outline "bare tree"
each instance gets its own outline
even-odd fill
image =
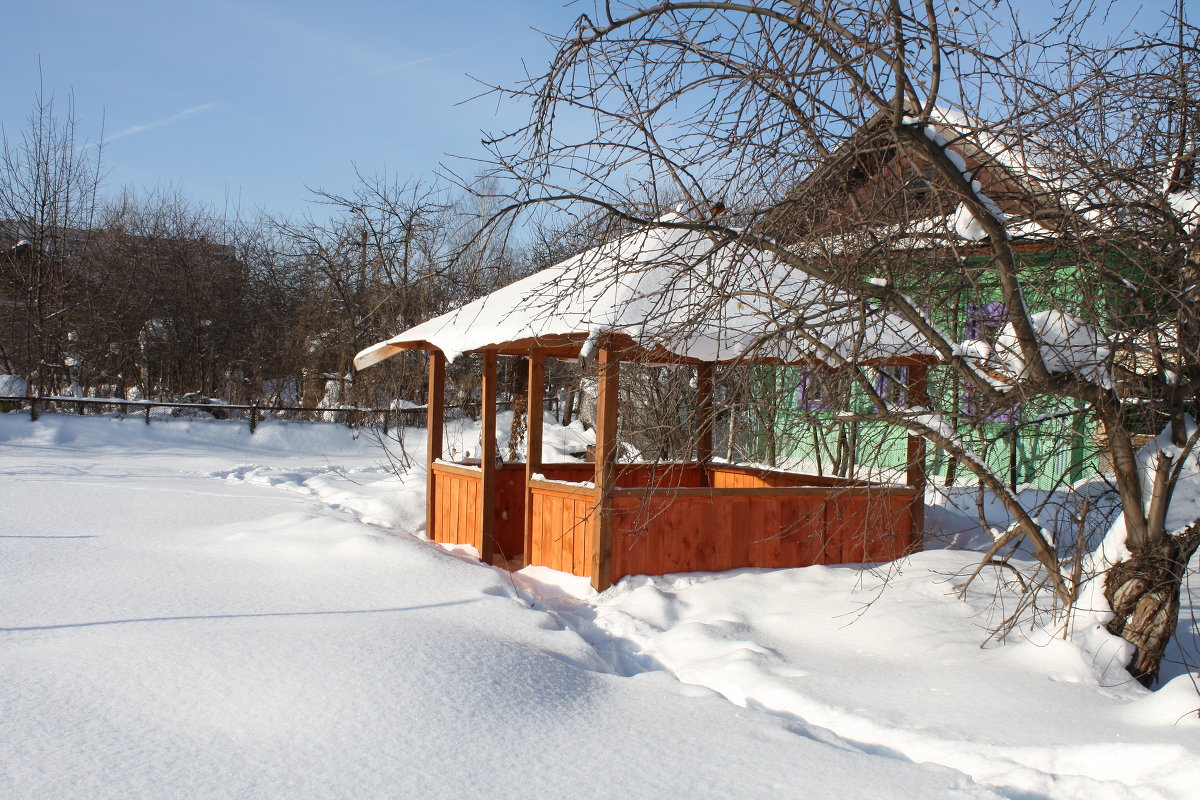
[[[257,329],[264,323],[251,270],[243,256],[243,243],[253,237],[253,227],[212,213],[175,188],[160,188],[140,196],[127,190],[105,204],[90,235],[90,247],[77,261],[87,292],[81,292],[80,305],[85,312],[79,326],[79,338],[94,376],[93,383],[137,385],[146,396],[177,396],[191,391],[247,400],[255,370],[251,362]]]
[[[1088,579],[1101,581],[1114,613],[1109,629],[1136,646],[1130,674],[1149,685],[1176,624],[1181,576],[1200,542],[1200,520],[1171,515],[1171,495],[1193,466],[1198,434],[1188,421],[1200,391],[1197,226],[1200,197],[1193,182],[1200,115],[1196,88],[1197,30],[1176,17],[1159,32],[1096,44],[1087,41],[1088,8],[1071,6],[1044,30],[1028,30],[1006,3],[865,2],[758,0],[742,3],[705,1],[600,6],[563,37],[545,75],[503,91],[532,105],[529,125],[492,140],[497,177],[521,188],[503,213],[548,208],[569,219],[688,228],[709,234],[714,252],[742,246],[766,253],[850,296],[863,314],[897,314],[918,330],[936,360],[929,400],[905,394],[902,377],[858,363],[853,351],[815,339],[805,321],[805,298],[795,297],[790,318],[763,319],[761,346],[792,339],[823,354],[804,377],[791,373],[785,392],[810,379],[834,388],[821,413],[836,405],[840,469],[852,469],[857,435],[885,421],[915,431],[1002,504],[1012,522],[996,535],[982,562],[1017,570],[1032,599],[1049,596],[1059,608],[1074,605]],[[1043,494],[1020,493],[979,447],[998,419],[1015,431],[1032,408],[1038,425],[1057,418],[1097,423],[1108,477],[1076,489],[1068,467],[1055,480],[1085,510],[1104,481],[1118,498],[1126,548],[1111,566],[1087,560],[1098,538],[1066,514],[1051,522]],[[1138,461],[1139,436],[1157,421],[1168,423],[1171,444]],[[1031,566],[1004,558],[1017,545],[1032,553]]]
[[[430,278],[438,272],[443,255],[438,251],[445,208],[438,191],[418,184],[401,183],[386,176],[367,178],[360,175],[351,193],[343,195],[327,191],[314,192],[318,204],[334,213],[329,219],[279,220],[275,225],[283,247],[282,257],[301,278],[306,299],[298,313],[296,339],[304,343],[299,359],[306,377],[303,393],[307,404],[317,405],[325,394],[325,381],[342,379],[354,350],[395,325],[406,325],[427,315],[428,296],[435,288]],[[401,376],[391,393],[410,399],[421,384],[416,374]],[[360,398],[370,403],[387,400],[368,396],[376,392],[363,389]],[[352,399],[348,391],[343,400]]]
[[[367,344],[419,323],[510,281],[522,268],[504,230],[483,230],[493,210],[488,201],[455,194],[442,185],[360,175],[348,194],[324,190],[313,192],[320,208],[333,212],[329,218],[275,221],[282,249],[279,255],[290,274],[302,276],[304,299],[297,318],[296,336],[306,345],[300,357],[306,375],[305,402],[315,403],[324,395],[326,381],[345,381],[352,355]],[[401,400],[420,401],[426,390],[425,368],[414,358],[391,368],[357,378],[343,397],[375,405]],[[459,365],[451,371],[451,383],[468,387],[478,383],[470,366]]]
[[[68,98],[66,116],[60,115],[53,96],[39,90],[25,129],[12,139],[7,130],[0,133],[0,228],[3,234],[3,294],[5,299],[0,326],[0,342],[8,369],[31,377],[39,392],[59,391],[69,383],[66,351],[74,305],[70,294],[81,278],[72,262],[86,246],[101,173],[99,147],[90,148],[77,141],[79,124],[75,117],[72,97]]]

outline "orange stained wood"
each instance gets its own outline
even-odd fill
[[[659,574],[684,571],[715,571],[747,566],[768,568],[893,560],[911,552],[919,541],[912,514],[915,491],[907,486],[867,486],[862,482],[741,467],[670,464],[619,465],[610,494],[612,510],[612,581],[629,574]],[[593,577],[597,507],[595,488],[564,482],[585,480],[593,474],[587,464],[543,464],[542,473],[550,479],[525,482],[525,465],[507,464],[497,468],[493,513],[496,551],[507,559],[525,551],[525,561],[582,576]],[[438,541],[480,545],[482,470],[452,464],[436,464],[439,529]],[[530,502],[530,536],[525,540],[525,500]],[[702,486],[706,474],[715,486]]]
[[[525,465],[520,463],[506,463],[497,467],[494,497],[494,545],[497,553],[507,561],[525,552],[525,539],[524,530],[526,495]]]
[[[610,491],[612,514],[612,581],[629,574],[659,574],[684,571],[714,571],[746,566],[771,568],[895,559],[911,552],[918,538],[912,523],[913,488],[905,486],[868,486],[864,482],[723,465],[705,470],[699,465],[619,465],[614,474],[615,488]],[[529,561],[578,575],[591,576],[597,506],[594,489],[549,480],[531,482],[533,541]],[[577,479],[580,468],[567,465],[544,465],[544,473]],[[706,472],[714,487],[698,486]]]
[[[915,530],[924,530],[924,491],[927,483],[926,464],[926,445],[923,438],[910,433],[907,440],[907,481],[917,492],[911,505],[910,514]],[[908,385],[909,401],[910,405],[921,407],[927,405],[929,399],[928,390],[928,366],[910,366]]]
[[[429,352],[428,398],[427,409],[427,455],[426,466],[431,470],[433,464],[442,457],[445,372],[445,355],[440,351]],[[426,504],[426,525],[427,537],[438,542],[436,527],[438,516],[439,502],[436,495],[437,483],[430,473],[427,477]]]
[[[593,529],[591,579],[593,587],[601,591],[609,587],[614,579],[612,573],[614,516],[613,495],[616,460],[618,391],[620,370],[620,357],[609,342],[600,348],[598,360],[595,462],[596,466],[595,476]]]
[[[581,576],[590,576],[592,567],[595,497],[591,487],[581,487],[550,481],[532,481],[530,494],[533,507],[533,542],[529,560],[533,563]]]
[[[435,495],[438,505],[434,540],[442,543],[469,544],[479,549],[480,543],[481,521],[480,512],[482,506],[480,500],[482,480],[480,470],[445,464],[434,464],[433,469],[433,479],[436,484]]]
[[[522,493],[523,522],[521,551],[524,555],[524,564],[529,566],[533,547],[533,506],[528,485],[535,474],[540,474],[542,469],[542,446],[545,372],[543,354],[534,352],[528,359],[526,426],[527,430],[526,449],[525,482]]]
[[[433,470],[436,489],[438,526],[435,541],[459,544],[468,544],[481,549],[483,473],[481,469],[452,464],[437,463]],[[506,560],[522,554],[524,547],[525,491],[524,464],[508,463],[495,468],[495,484],[491,509],[495,552]]]
[[[914,541],[910,512],[913,491],[906,488],[881,491],[848,487],[831,492],[826,487],[809,494],[745,494],[713,489],[708,496],[665,492],[659,497],[635,497],[618,495],[614,503],[613,581],[629,574],[658,574],[687,571],[715,571],[747,566],[771,568],[891,560],[911,552]]]
[[[697,444],[698,463],[620,464],[616,462],[617,389],[622,342],[617,336],[600,348],[596,464],[540,464],[541,444],[536,435],[530,436],[528,464],[495,464],[496,349],[484,351],[482,457],[480,467],[433,463],[428,489],[428,530],[435,541],[471,544],[490,562],[493,552],[509,562],[522,553],[524,563],[543,565],[590,578],[599,589],[628,574],[719,570],[748,566],[769,568],[895,559],[918,547],[923,481],[923,442],[910,442],[907,487],[735,465],[704,463],[712,448],[701,422]],[[432,464],[441,454],[445,359],[436,351],[430,354],[429,460]],[[544,353],[532,349],[529,367],[529,417],[535,424],[543,406]],[[925,371],[919,358],[911,363],[909,392],[915,401],[925,394]],[[700,408],[708,406],[712,365],[700,365],[697,376]]]
[[[663,463],[624,464],[614,465],[613,480],[616,487],[662,489],[687,488],[702,488],[708,485],[708,480],[704,466],[693,463]]]
[[[878,485],[869,481],[828,476],[806,475],[762,468],[724,464],[713,464],[706,467],[709,485],[717,488],[820,487],[839,487],[854,486],[869,487]]]
[[[495,351],[489,350],[483,353],[483,371],[481,397],[481,452],[480,456],[481,484],[479,499],[483,513],[479,515],[480,526],[478,550],[484,563],[492,563],[495,547],[495,514],[491,512],[496,506],[496,413],[497,391],[497,357]]]

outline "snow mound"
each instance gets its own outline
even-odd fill
[[[1108,363],[1110,352],[1107,339],[1101,332],[1074,316],[1057,310],[1049,310],[1033,314],[1030,318],[1035,335],[1039,341],[1041,355],[1049,373],[1074,373],[1083,379],[1107,388],[1113,385]],[[1009,322],[999,332],[995,347],[995,354],[1008,372],[1020,380],[1026,376],[1027,369],[1013,324]]]

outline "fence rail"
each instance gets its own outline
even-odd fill
[[[209,403],[127,400],[116,398],[82,398],[67,396],[49,396],[19,397],[0,397],[0,409],[9,404],[15,408],[28,408],[30,418],[35,421],[44,413],[70,408],[80,415],[86,415],[91,408],[97,414],[116,408],[121,414],[142,413],[147,425],[151,424],[153,410],[159,408],[172,409],[177,417],[182,410],[201,412],[219,420],[246,418],[252,434],[261,421],[330,414],[338,421],[353,427],[381,427],[385,434],[393,427],[419,427],[426,422],[425,408],[394,409],[347,407],[287,407],[262,405],[255,403],[247,405]]]
[[[252,434],[260,422],[273,419],[279,420],[314,417],[339,422],[350,427],[380,427],[385,435],[394,427],[422,427],[426,424],[427,414],[425,407],[397,409],[346,407],[288,407],[254,404],[244,405],[208,403],[128,400],[116,398],[81,398],[69,396],[36,396],[30,397],[0,396],[0,412],[28,408],[30,419],[36,421],[42,413],[59,411],[64,408],[73,408],[78,415],[87,415],[89,407],[96,414],[105,413],[105,407],[120,409],[121,414],[142,413],[147,425],[151,424],[152,410],[158,408],[174,409],[174,416],[179,416],[179,410],[190,410],[207,414],[218,420],[235,419],[244,414]],[[478,405],[465,408],[457,406],[445,406],[447,411],[478,412]],[[512,402],[502,401],[496,404],[499,410],[511,408]],[[556,403],[552,401],[546,405],[556,407]]]

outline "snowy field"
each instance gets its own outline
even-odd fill
[[[951,587],[973,553],[942,549],[919,554],[900,565],[885,588],[878,574],[842,566],[629,579],[597,597],[582,581],[534,567],[514,576],[422,541],[424,476],[419,466],[398,478],[376,444],[337,426],[263,424],[253,437],[244,425],[188,420],[146,426],[131,420],[0,415],[2,529],[0,533],[0,747],[0,798],[955,798],[1193,798],[1200,783],[1200,697],[1180,667],[1159,692],[1150,693],[1072,644],[1038,632],[979,648],[995,609],[982,593],[958,601]],[[417,431],[405,444],[412,454],[424,451]],[[1185,639],[1196,639],[1189,605]],[[932,521],[955,519],[934,509]],[[560,433],[551,444],[574,446]]]

